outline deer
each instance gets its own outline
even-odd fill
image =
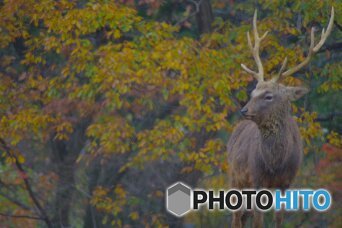
[[[326,31],[323,29],[319,42],[315,45],[315,32],[314,28],[311,29],[310,44],[308,52],[303,62],[285,71],[287,63],[287,56],[284,60],[278,73],[272,76],[270,80],[265,81],[263,65],[260,56],[260,43],[268,34],[267,30],[260,38],[257,26],[257,10],[255,10],[252,28],[254,36],[254,44],[253,46],[249,31],[247,37],[248,46],[252,54],[257,67],[257,71],[252,70],[245,65],[241,64],[242,69],[254,77],[257,81],[256,87],[251,93],[250,99],[247,103],[240,111],[244,119],[237,124],[232,133],[228,141],[227,146],[229,167],[230,187],[237,189],[259,189],[264,188],[285,190],[289,188],[295,177],[302,161],[303,153],[303,147],[299,129],[297,124],[291,114],[291,102],[300,98],[309,92],[309,88],[301,87],[285,86],[278,81],[283,78],[294,74],[307,65],[310,61],[314,54],[318,52],[325,42],[332,30],[334,18],[334,9],[332,6],[330,19]],[[253,209],[252,211],[240,210],[233,213],[232,220],[232,227],[236,228],[243,227],[246,223],[247,218],[250,213],[253,217],[253,227],[263,227],[263,212]],[[283,211],[275,212],[275,226],[280,228],[283,218]]]

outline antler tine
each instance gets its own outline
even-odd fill
[[[327,38],[330,34],[332,30],[334,18],[334,7],[332,7],[331,11],[331,15],[326,31],[323,28],[320,41],[315,45],[314,42],[314,28],[311,29],[311,33],[310,40],[311,38],[310,45],[310,46],[308,54],[304,61],[298,65],[292,68],[291,68],[280,75],[281,76],[276,78],[278,79],[277,80],[281,77],[283,77],[294,74],[295,73],[308,64],[314,54],[318,52],[325,42]]]
[[[279,79],[287,64],[287,58],[286,56],[279,71],[277,75],[272,78],[273,83],[274,82],[277,82]]]
[[[254,43],[254,47],[252,44],[249,32],[247,32],[247,35],[248,45],[251,50],[252,53],[255,61],[257,65],[258,71],[258,72],[253,71],[243,64],[241,64],[242,68],[247,72],[251,74],[259,81],[264,81],[264,71],[262,63],[260,57],[259,53],[260,47],[260,42],[267,36],[268,32],[268,31],[264,33],[262,37],[259,37],[258,31],[257,28],[257,11],[256,9],[253,18],[253,25]]]

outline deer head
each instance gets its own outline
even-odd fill
[[[260,38],[257,28],[257,11],[255,11],[253,19],[254,46],[252,43],[250,33],[247,31],[247,37],[248,45],[251,51],[257,66],[258,72],[252,70],[243,64],[241,64],[242,68],[248,73],[253,75],[258,82],[255,89],[251,92],[251,98],[247,104],[241,109],[241,113],[248,119],[255,121],[259,125],[277,117],[280,118],[285,114],[289,114],[290,102],[298,99],[307,93],[309,89],[302,87],[293,87],[285,86],[279,83],[280,79],[287,76],[292,75],[308,64],[312,57],[323,45],[332,30],[334,18],[334,8],[331,9],[331,17],[326,31],[323,29],[320,41],[315,46],[314,28],[311,29],[311,40],[309,50],[306,59],[296,66],[285,71],[287,62],[287,58],[285,58],[278,74],[274,75],[271,80],[267,81],[264,80],[264,69],[259,55],[260,43],[266,37],[268,32],[265,32]]]

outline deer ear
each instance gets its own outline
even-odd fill
[[[304,95],[309,92],[309,89],[304,87],[286,87],[286,92],[289,99],[289,100],[294,101],[300,98]]]

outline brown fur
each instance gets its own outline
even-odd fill
[[[296,87],[288,87],[272,82],[259,82],[256,88],[252,93],[252,98],[243,109],[249,109],[245,114],[246,120],[241,121],[236,127],[231,136],[227,146],[230,168],[231,187],[239,189],[248,188],[275,188],[284,190],[289,187],[295,176],[302,159],[302,144],[298,127],[290,112],[290,100],[295,100],[305,94],[308,90],[304,88]],[[233,214],[233,218],[232,227],[242,227],[245,220],[243,210]],[[253,225],[255,227],[262,227],[263,223],[263,214],[255,210]],[[277,226],[281,225],[282,215],[276,215],[277,219]],[[265,96],[272,97],[272,100],[267,100]]]

